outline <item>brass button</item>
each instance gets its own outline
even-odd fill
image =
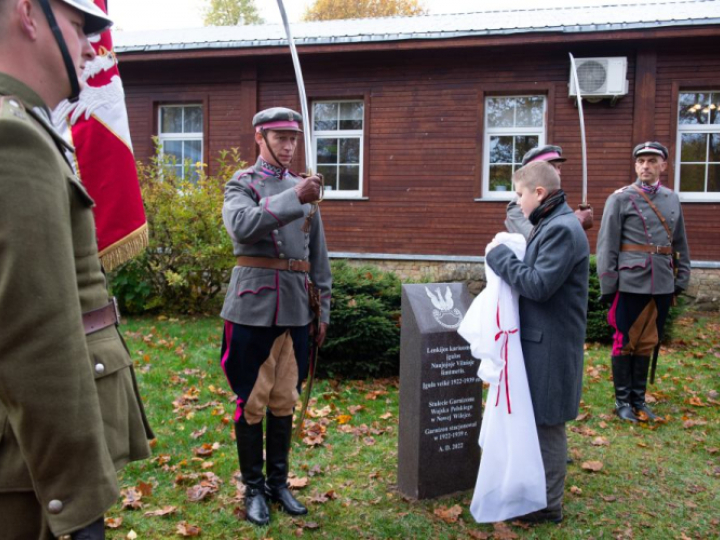
[[[63,509],[63,504],[60,500],[54,499],[56,500],[51,500],[48,505],[48,512],[51,514],[56,515],[60,513]]]
[[[280,246],[284,243],[280,240],[278,240],[277,243],[278,246]]]
[[[100,375],[104,374],[105,370],[105,366],[101,363],[97,363],[95,366],[95,372],[99,375]]]
[[[285,254],[284,253],[280,253],[279,256],[279,258],[283,259],[285,258]]]
[[[273,229],[273,234],[277,235],[279,232],[278,228],[277,230],[276,228],[274,231]]]

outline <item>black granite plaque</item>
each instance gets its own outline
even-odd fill
[[[432,498],[473,488],[476,480],[480,455],[478,441],[481,418],[482,384],[477,375],[479,361],[471,357],[469,344],[457,334],[457,329],[472,301],[464,283],[404,285],[402,289],[402,317],[400,383],[400,415],[398,455],[398,487],[404,495],[417,499]]]

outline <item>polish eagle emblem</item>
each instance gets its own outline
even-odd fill
[[[434,318],[442,327],[450,329],[456,329],[460,326],[462,319],[462,313],[456,308],[454,308],[454,304],[451,288],[447,285],[444,297],[439,287],[436,288],[434,294],[426,285],[425,290],[427,295],[430,299],[434,308],[432,312]]]

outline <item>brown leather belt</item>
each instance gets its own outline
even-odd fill
[[[283,259],[260,257],[255,257],[241,256],[237,258],[237,266],[292,271],[309,273],[311,266],[309,261],[293,259]]]
[[[672,246],[660,246],[649,244],[645,245],[625,244],[621,244],[621,252],[640,252],[661,254],[670,255],[672,254]]]
[[[100,308],[87,312],[82,315],[84,330],[86,335],[94,333],[110,326],[120,324],[120,315],[116,299],[113,297],[111,301],[106,305]]]

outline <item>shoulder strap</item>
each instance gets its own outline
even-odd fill
[[[673,239],[671,231],[664,217],[660,212],[657,207],[653,204],[645,192],[639,187],[635,184],[632,184],[632,186],[645,200],[658,217],[666,232],[671,245],[672,245]]]

